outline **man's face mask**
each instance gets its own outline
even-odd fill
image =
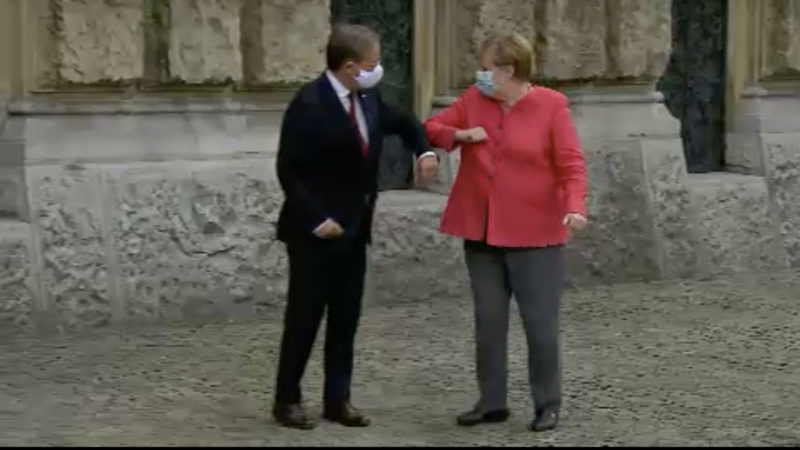
[[[379,62],[374,69],[370,71],[360,70],[358,75],[355,79],[361,89],[370,89],[374,87],[382,80],[384,73],[382,65]]]

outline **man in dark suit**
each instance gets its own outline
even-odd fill
[[[384,134],[397,134],[417,156],[421,178],[433,178],[438,170],[437,156],[430,151],[424,131],[417,119],[394,109],[384,103],[375,87],[384,73],[380,64],[380,43],[377,34],[362,25],[340,25],[333,28],[327,47],[327,71],[296,94],[284,116],[277,160],[277,172],[285,197],[278,225],[278,238],[286,243],[289,259],[289,285],[273,415],[277,422],[290,428],[311,429],[315,425],[302,408],[300,384],[323,315],[327,307],[325,354],[324,418],[349,427],[367,427],[370,420],[350,404],[350,389],[353,367],[354,340],[360,316],[366,264],[366,246],[370,242],[371,226],[377,194],[377,172]]]

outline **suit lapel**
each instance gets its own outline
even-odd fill
[[[327,75],[323,73],[323,75],[319,78],[318,83],[321,102],[326,112],[325,117],[334,121],[337,126],[350,128],[350,119],[347,113],[344,109],[340,100],[334,88],[328,79]]]
[[[330,118],[334,129],[338,130],[342,133],[345,140],[350,141],[347,146],[349,148],[362,159],[361,152],[361,146],[357,128],[353,126],[352,122],[348,113],[344,108],[340,99],[336,91],[325,73],[324,72],[318,81],[321,102],[326,111],[325,117]],[[369,130],[371,128],[363,98],[360,98]]]

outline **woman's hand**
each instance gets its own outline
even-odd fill
[[[486,140],[488,136],[485,130],[481,127],[477,127],[469,129],[460,130],[455,133],[455,140],[459,142],[470,143],[477,143],[482,142]]]
[[[588,225],[588,221],[583,215],[576,213],[568,213],[564,219],[563,224],[568,227],[572,230],[578,231],[583,229]]]

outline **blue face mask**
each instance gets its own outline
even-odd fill
[[[499,87],[493,80],[493,71],[476,71],[476,86],[484,95],[491,96],[495,94]]]

